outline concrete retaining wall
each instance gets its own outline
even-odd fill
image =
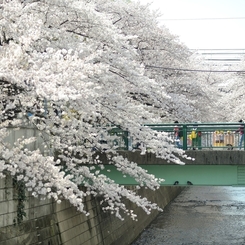
[[[189,150],[185,152],[188,157],[196,159],[194,160],[196,161],[179,158],[187,165],[245,165],[245,151],[231,150]],[[161,158],[157,158],[154,153],[147,153],[142,156],[140,151],[131,152],[133,151],[120,151],[121,155],[131,161],[144,165],[144,164],[149,165],[175,165],[175,163],[171,162]],[[108,163],[104,154],[101,155],[104,163]]]
[[[159,212],[155,211],[148,215],[141,209],[126,201],[129,208],[136,210],[138,217],[138,221],[132,221],[128,216],[122,221],[110,214],[101,211],[100,203],[100,198],[87,197],[84,203],[91,214],[87,217],[80,213],[65,200],[59,205],[50,200],[41,200],[30,196],[30,193],[26,193],[27,200],[24,203],[24,209],[26,216],[19,225],[17,221],[18,191],[14,185],[11,176],[4,179],[0,179],[0,245],[32,245],[36,244],[49,245],[129,245],[156,216]],[[143,189],[137,192],[163,207],[165,206],[181,192],[182,188],[173,186],[174,187],[162,187],[155,192]]]
[[[14,245],[45,244],[49,245],[56,244],[62,244],[59,235],[59,229],[56,218],[55,209],[56,204],[49,200],[40,200],[29,195],[31,194],[25,191],[26,199],[23,210],[27,216],[23,216],[23,221],[19,225],[17,215],[21,213],[17,211],[17,207],[19,203],[19,194],[17,188],[13,184],[13,180],[10,176],[4,179],[0,179],[0,245]]]

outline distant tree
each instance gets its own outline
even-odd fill
[[[146,68],[144,74],[148,77],[155,80],[160,91],[162,91],[164,98],[161,102],[160,107],[155,106],[155,112],[159,114],[162,121],[167,122],[177,120],[188,122],[207,119],[206,107],[211,103],[208,100],[208,96],[203,88],[202,75],[195,72],[188,72],[188,70],[194,70],[198,64],[198,60],[194,59],[195,55],[179,40],[178,36],[173,35],[166,27],[159,24],[157,18],[162,14],[157,11],[149,11],[148,5],[141,5],[137,2],[132,1],[130,2],[123,0],[119,1],[93,0],[93,3],[96,4],[96,8],[99,12],[106,13],[111,19],[114,25],[127,35],[131,35],[128,41],[137,51],[138,55],[137,59],[140,64]],[[140,93],[133,95],[139,99]]]
[[[242,91],[244,90],[244,75],[244,70],[243,63],[237,64],[225,64],[221,62],[212,63],[200,58],[199,55],[200,62],[194,61],[194,69],[197,70],[197,74],[198,74],[196,82],[200,85],[201,89],[197,94],[200,99],[196,105],[201,113],[201,117],[205,119],[202,121],[219,122],[230,122],[234,121],[236,122],[245,116],[243,112],[243,107],[244,105],[243,100],[244,96]],[[199,96],[201,92],[203,95]]]
[[[217,121],[221,121],[230,122],[230,121],[237,122],[241,119],[245,119],[245,115],[244,108],[245,104],[244,100],[245,100],[244,92],[245,87],[244,82],[244,75],[241,73],[233,73],[229,74],[223,74],[223,79],[212,88],[216,91],[216,96],[217,100],[216,102],[217,106],[214,114],[217,118]],[[233,70],[244,70],[244,68],[234,67]]]

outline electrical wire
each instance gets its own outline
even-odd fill
[[[193,69],[186,69],[178,68],[168,67],[164,67],[154,66],[146,65],[145,68],[148,69],[152,68],[156,69],[169,70],[173,70],[187,72],[200,72],[217,73],[245,73],[245,69],[244,71],[242,70],[209,70]]]
[[[199,20],[197,21],[202,20],[241,20],[245,19],[245,17],[226,17],[222,18],[223,17],[219,18],[190,18],[174,19],[170,19],[158,18],[158,20],[165,21],[194,21]]]
[[[221,49],[217,48],[201,48],[197,50],[221,50],[227,51],[230,50],[228,51],[239,50],[245,50],[245,48],[223,48],[225,49],[219,48]],[[189,49],[191,50],[195,50],[197,49]]]

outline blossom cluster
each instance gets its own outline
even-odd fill
[[[170,100],[160,78],[164,76],[163,72],[156,75],[154,70],[145,69],[148,63],[165,61],[168,66],[170,61],[179,66],[188,57],[186,48],[174,40],[168,31],[157,26],[155,15],[147,8],[133,2],[123,1],[107,1],[102,0],[92,1],[81,0],[29,1],[12,0],[1,2],[0,35],[0,81],[1,93],[0,136],[2,142],[0,146],[0,177],[4,177],[7,172],[24,182],[28,191],[37,197],[42,196],[53,198],[59,203],[65,198],[80,211],[88,215],[83,203],[86,195],[103,196],[104,208],[123,220],[122,211],[136,219],[134,212],[128,209],[123,202],[123,198],[130,200],[149,213],[154,209],[161,210],[157,205],[137,195],[137,193],[117,184],[101,172],[103,168],[103,159],[97,156],[99,152],[123,174],[133,177],[140,187],[144,186],[153,190],[158,189],[163,179],[159,179],[136,164],[119,155],[118,150],[129,139],[139,144],[143,155],[148,148],[158,157],[181,164],[180,156],[185,157],[184,152],[175,148],[165,133],[154,131],[144,125],[149,122],[154,123],[161,121],[160,116],[165,115],[165,111],[168,106],[165,102]],[[156,50],[149,50],[152,38]],[[173,55],[174,49],[179,55]],[[123,136],[119,133],[128,132]]]

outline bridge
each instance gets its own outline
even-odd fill
[[[205,150],[195,151],[187,150],[186,154],[191,157],[195,158],[195,161],[182,159],[185,163],[185,165],[178,165],[173,163],[169,163],[165,160],[160,158],[156,158],[154,154],[150,153],[147,153],[141,156],[140,151],[131,152],[121,151],[120,154],[126,157],[131,161],[138,163],[142,168],[147,170],[150,174],[154,174],[158,178],[166,180],[160,184],[168,186],[173,185],[180,185],[187,186],[185,185],[204,186],[245,186],[245,151],[241,151],[233,150],[235,151],[226,150],[222,151],[218,150]],[[116,183],[124,185],[135,185],[136,183],[134,179],[128,176],[126,176],[116,170],[116,168],[112,165],[105,165],[104,174],[113,179]],[[106,160],[103,161],[106,164]]]
[[[181,133],[179,141],[180,145],[183,150],[195,149],[202,150],[200,149],[213,150],[229,150],[240,149],[239,145],[240,141],[239,129],[243,128],[242,130],[244,131],[244,123],[187,123],[181,124],[175,123],[177,124],[149,124],[145,125],[155,130],[160,131],[168,133],[168,136],[174,141],[177,146],[179,145],[176,139],[176,129]],[[125,141],[126,147],[128,149],[130,149],[130,135],[129,138],[129,142]],[[243,138],[242,146],[244,150],[245,144],[244,146],[245,139]]]
[[[165,160],[160,158],[156,158],[154,154],[147,151],[145,155],[141,155],[139,150],[137,150],[137,145],[127,133],[115,128],[114,133],[121,135],[124,145],[119,145],[120,154],[137,163],[149,172],[159,178],[166,179],[161,185],[168,185],[219,186],[245,186],[245,165],[244,136],[243,138],[242,147],[239,146],[240,140],[239,128],[244,129],[244,124],[238,123],[188,123],[184,124],[153,124],[145,125],[155,130],[166,132],[176,145],[177,148],[180,144],[176,144],[176,127],[182,132],[179,140],[181,146],[188,156],[195,159],[196,161],[181,159],[186,165],[178,165],[173,163],[169,163]],[[103,173],[115,180],[116,183],[124,185],[136,185],[134,179],[124,175],[117,171],[113,165],[107,165]],[[105,158],[103,163],[107,164]]]
[[[168,163],[165,159],[158,158],[148,150],[144,156],[137,148],[137,142],[126,132],[117,127],[109,130],[110,134],[115,134],[120,137],[114,143],[118,145],[118,151],[122,156],[126,157],[131,161],[135,162],[150,173],[165,180],[162,184],[168,186],[172,185],[215,186],[245,186],[245,164],[244,137],[241,151],[239,146],[240,140],[238,129],[244,127],[244,123],[187,123],[183,124],[149,124],[145,126],[155,130],[165,132],[176,147],[180,147],[185,150],[187,155],[196,161],[181,159],[186,165],[179,165],[172,163]],[[117,171],[115,167],[107,162],[106,158],[102,153],[101,158],[105,166],[103,173],[112,179],[117,183],[123,185],[133,185],[137,184],[134,179],[124,175]],[[18,130],[13,130],[6,140],[12,144],[19,138],[23,136],[28,137],[34,136],[38,137],[38,133],[36,129],[26,128],[21,128]],[[42,140],[38,141],[30,148],[34,149],[43,147]],[[178,140],[176,138],[176,127],[181,134]]]

